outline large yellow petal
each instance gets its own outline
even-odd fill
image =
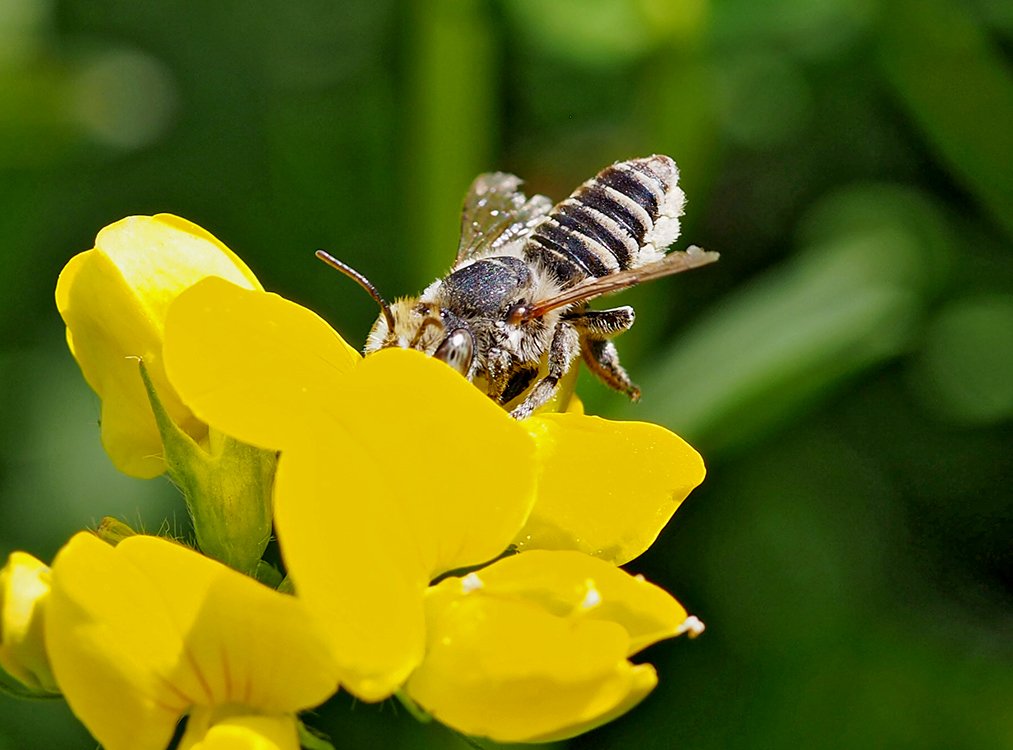
[[[341,390],[341,400],[327,434],[334,456],[349,454],[358,445],[361,459],[346,464],[349,498],[393,497],[413,540],[412,544],[429,579],[456,568],[478,565],[501,554],[524,523],[534,502],[534,444],[519,423],[446,365],[415,350],[387,349],[367,357],[354,371]]]
[[[303,440],[282,450],[275,492],[275,520],[285,560],[300,594],[327,624],[336,656],[347,669],[343,682],[365,701],[388,696],[420,661],[424,645],[422,598],[428,581],[448,570],[480,564],[502,553],[525,520],[533,499],[533,443],[519,424],[444,364],[412,350],[384,350],[364,359],[334,390],[333,410],[323,432],[303,434]]]
[[[639,422],[618,422],[572,413],[537,415],[522,422],[536,440],[539,469],[537,501],[526,525],[515,541],[519,549],[578,550],[621,566],[649,548],[684,499],[702,481],[705,471],[702,459],[696,451],[675,434],[657,425]]]
[[[340,683],[364,701],[377,701],[390,695],[420,660],[424,642],[423,594],[428,580],[404,516],[400,513],[398,496],[382,492],[357,496],[358,474],[337,464],[324,445],[318,450],[307,449],[284,452],[279,461],[275,487],[275,522],[285,561],[300,598],[315,616],[340,667]],[[341,454],[340,461],[362,458],[356,447]]]
[[[405,686],[409,696],[438,720],[464,733],[505,742],[537,741],[575,735],[634,706],[654,685],[654,672],[650,667],[635,667],[625,659],[629,641],[622,627],[607,621],[558,617],[527,601],[485,595],[480,590],[448,597],[436,592],[427,600],[428,638],[426,659]],[[459,581],[447,582],[436,588],[459,586]]]
[[[181,294],[171,307],[166,325],[165,359],[168,376],[189,407],[204,421],[242,441],[266,448],[279,449],[318,427],[336,410],[335,402],[345,377],[361,358],[325,321],[309,310],[276,295],[251,292],[212,277]]]
[[[170,311],[166,339],[166,359],[171,381],[198,415],[219,430],[248,442],[281,450],[274,496],[276,526],[286,563],[300,596],[325,624],[335,656],[342,664],[342,682],[363,700],[380,700],[395,690],[417,664],[424,648],[423,595],[429,580],[451,569],[482,564],[503,552],[524,523],[534,499],[534,445],[524,428],[444,364],[413,350],[385,350],[362,360],[314,313],[274,295],[252,294],[210,278],[180,296]]]
[[[86,533],[77,534],[55,559],[46,633],[54,674],[72,710],[108,750],[164,749],[180,716],[193,706],[242,705],[267,713],[291,712],[321,703],[336,687],[336,673],[301,604],[191,550],[162,539],[142,536],[129,537],[114,548]]]
[[[72,258],[58,278],[56,304],[67,326],[68,343],[88,383],[102,399],[102,442],[117,468],[137,477],[152,477],[164,471],[160,439],[135,360],[143,357],[164,405],[175,422],[194,437],[201,438],[205,428],[184,406],[166,380],[161,357],[163,326],[168,305],[179,293],[205,276],[218,276],[251,289],[261,288],[255,277],[237,257],[209,233],[174,215],[131,216],[103,229],[96,238],[95,248]]]
[[[453,568],[481,563],[502,553],[524,521],[533,501],[533,444],[526,431],[487,398],[442,363],[413,350],[389,349],[362,360],[326,323],[310,311],[276,295],[251,293],[216,279],[207,279],[180,296],[170,311],[165,342],[169,378],[196,414],[219,430],[246,442],[290,453],[303,450],[316,457],[324,471],[338,474],[346,501],[376,496],[395,499],[425,574],[431,577]],[[345,510],[331,496],[302,496],[309,519],[336,506],[341,519]]]
[[[555,615],[613,622],[623,627],[629,638],[628,657],[658,641],[679,634],[687,617],[687,611],[665,590],[647,581],[641,576],[633,576],[609,563],[578,552],[537,550],[502,559],[474,574],[473,583],[480,581],[484,595],[530,602]]]

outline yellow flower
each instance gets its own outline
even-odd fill
[[[147,479],[165,471],[161,440],[138,369],[137,358],[143,358],[160,397],[173,422],[198,441],[207,430],[180,401],[165,379],[161,354],[165,314],[171,302],[182,291],[204,277],[218,276],[250,289],[261,289],[257,280],[241,260],[207,231],[173,215],[128,217],[103,229],[96,238],[95,247],[72,258],[60,274],[56,292],[57,307],[67,326],[67,341],[86,379],[102,400],[101,426],[103,443],[114,464],[125,473]]]
[[[427,656],[405,685],[407,694],[436,718],[462,732],[508,742],[541,742],[571,737],[613,719],[636,705],[658,682],[651,665],[632,665],[627,659],[655,641],[682,633],[689,619],[680,604],[661,589],[597,559],[577,552],[536,551],[509,557],[462,578],[448,578],[429,590],[427,600],[428,635]]]
[[[314,313],[272,294],[252,293],[217,279],[207,279],[179,297],[166,323],[165,362],[170,379],[199,418],[247,443],[281,450],[274,491],[275,525],[290,576],[309,607],[326,626],[331,648],[342,669],[342,683],[360,698],[373,701],[389,696],[421,661],[425,644],[424,592],[432,579],[448,571],[481,564],[502,553],[528,517],[534,497],[533,443],[523,428],[490,400],[441,363],[415,351],[386,350],[364,360]]]
[[[277,449],[314,441],[310,434],[319,428],[329,435],[335,422],[355,425],[355,398],[341,395],[338,383],[355,368],[362,357],[313,312],[273,295],[246,295],[217,280],[209,280],[173,308],[174,330],[167,331],[167,360],[172,358],[170,378],[194,411],[226,433],[252,444]],[[704,479],[705,467],[699,454],[678,436],[659,426],[640,422],[616,422],[584,415],[575,409],[570,413],[537,415],[520,423],[536,444],[537,501],[525,525],[511,541],[520,549],[576,549],[622,566],[648,549],[684,499]],[[464,451],[476,446],[470,413],[439,404],[407,371],[399,374],[395,365],[386,385],[378,381],[358,385],[387,407],[371,418],[395,426],[403,413],[394,408],[391,395],[409,388],[411,409],[421,396],[436,406],[430,418],[447,425],[441,433],[434,422],[429,431],[439,461],[451,459],[458,470],[466,461]],[[490,445],[481,447],[482,459],[492,459],[489,471],[474,489],[515,472],[524,460]],[[387,473],[410,457],[425,456],[430,450],[406,444],[405,435],[391,434],[383,438],[392,463],[376,470]],[[334,454],[347,467],[378,465],[377,461],[357,464],[351,454]],[[449,392],[466,391],[457,380],[442,378]],[[408,482],[419,482],[404,470]],[[468,401],[488,408],[478,398]]]
[[[17,692],[35,696],[58,693],[45,648],[44,631],[47,603],[50,592],[50,570],[47,566],[30,555],[22,552],[12,552],[0,574],[0,667],[24,688]]]
[[[59,553],[54,561],[46,631],[47,645],[56,679],[73,711],[106,750],[165,750],[182,715],[190,714],[182,748],[245,748],[297,750],[297,712],[320,704],[336,689],[337,677],[325,645],[311,625],[299,600],[272,590],[204,556],[167,540],[140,535],[127,538],[114,548],[88,533],[79,533]]]
[[[166,321],[165,356],[169,379],[196,416],[250,444],[281,450],[274,497],[276,531],[299,596],[323,624],[344,686],[370,702],[387,696],[409,678],[409,694],[452,726],[498,739],[545,739],[580,732],[631,707],[654,686],[654,670],[630,665],[626,658],[656,639],[677,634],[687,617],[676,601],[660,590],[643,599],[644,586],[614,567],[645,550],[704,471],[698,455],[675,435],[652,425],[610,422],[576,414],[537,416],[519,423],[443,364],[412,350],[384,350],[363,360],[318,316],[275,295],[251,293],[212,278],[179,295]],[[430,589],[430,582],[453,570],[482,566],[516,542],[530,551],[480,570],[496,585],[489,596],[459,597],[449,582]],[[453,672],[472,658],[516,665],[514,674],[492,668],[455,681]],[[559,700],[524,706],[519,697],[537,683]],[[527,646],[526,659],[514,662],[506,643]],[[441,650],[445,637],[460,645],[466,632],[473,642]],[[586,603],[592,589],[603,593],[601,606]],[[539,562],[550,580],[532,575]]]

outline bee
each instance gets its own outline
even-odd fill
[[[544,196],[525,197],[517,176],[500,172],[478,175],[464,200],[459,248],[449,275],[430,284],[418,297],[399,298],[390,305],[363,275],[319,249],[316,256],[361,284],[382,309],[367,338],[366,354],[391,346],[418,349],[449,365],[522,420],[553,397],[560,381],[580,356],[591,372],[610,387],[636,400],[641,393],[621,364],[612,338],[632,327],[636,315],[630,305],[603,310],[589,309],[588,301],[654,279],[702,266],[717,260],[718,254],[692,246],[684,251],[664,252],[678,238],[685,200],[675,162],[669,156],[657,155],[610,164],[555,206]]]

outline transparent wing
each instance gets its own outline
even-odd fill
[[[542,300],[535,300],[519,315],[521,319],[532,319],[540,317],[551,310],[616,292],[644,282],[700,267],[716,261],[720,257],[717,252],[705,251],[698,247],[692,246],[685,251],[671,252],[660,260],[637,268],[619,272],[598,278],[591,278],[553,296]]]
[[[523,180],[514,175],[500,172],[481,174],[474,180],[465,198],[462,214],[460,242],[455,264],[475,257],[504,252],[515,243],[523,241],[545,217],[552,207],[551,201],[544,196],[538,195],[528,198],[519,190]]]

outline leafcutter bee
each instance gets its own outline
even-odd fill
[[[498,171],[476,177],[465,197],[457,256],[449,275],[433,282],[417,297],[402,298],[389,305],[365,277],[321,250],[316,255],[361,284],[380,305],[381,313],[368,336],[365,353],[388,347],[416,348],[447,363],[519,418],[524,418],[549,400],[579,354],[590,370],[607,385],[637,400],[640,392],[621,365],[612,338],[633,326],[635,315],[631,306],[592,311],[588,301],[647,281],[715,262],[719,255],[693,246],[684,251],[664,252],[679,235],[685,197],[678,185],[678,167],[669,156],[656,155],[611,164],[554,207],[546,196],[525,197],[519,177]]]

